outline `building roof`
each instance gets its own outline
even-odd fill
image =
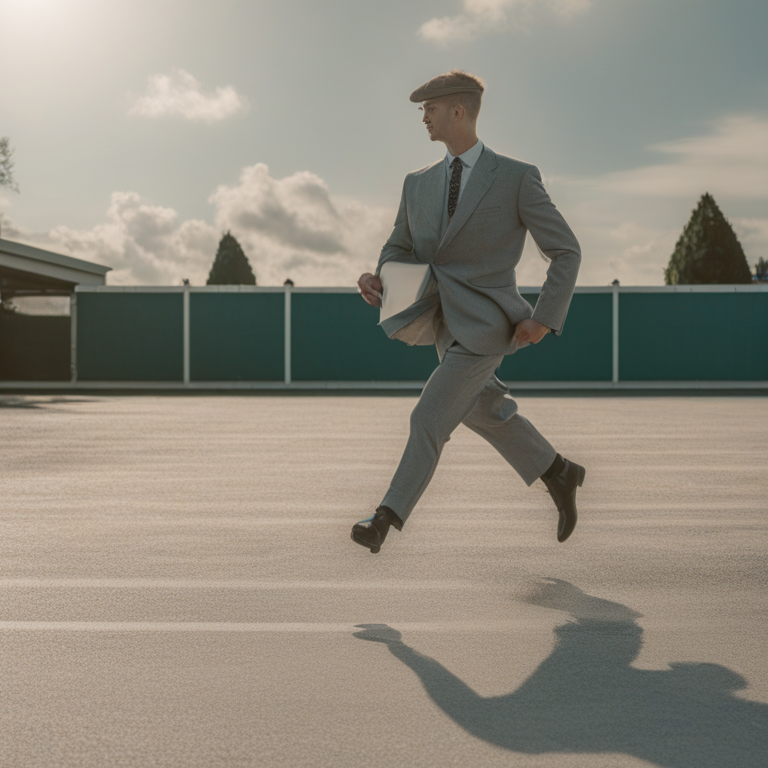
[[[0,239],[0,288],[5,295],[68,295],[73,291],[75,285],[105,285],[107,272],[113,268],[91,262],[8,240]]]

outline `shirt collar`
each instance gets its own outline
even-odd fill
[[[478,139],[475,145],[464,153],[458,156],[461,160],[462,164],[465,168],[473,168],[482,153],[484,146],[481,140]],[[449,168],[454,159],[450,152],[446,152],[445,160]]]

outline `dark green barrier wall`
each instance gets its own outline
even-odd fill
[[[768,342],[765,337],[768,326],[768,293],[735,293],[620,293],[619,348],[619,379],[631,381],[745,381],[768,380]]]
[[[71,377],[70,363],[71,335],[70,317],[66,316],[39,316],[25,315],[19,312],[0,310],[0,380],[9,381],[68,381]]]
[[[370,380],[393,381],[425,381],[439,363],[433,347],[410,347],[401,342],[389,340],[378,325],[378,310],[364,303],[357,294],[297,293],[292,296],[292,376],[294,380],[325,381],[355,381]],[[537,346],[528,347],[505,359],[500,374],[503,379],[519,381],[610,381],[612,373],[612,294],[576,294],[573,299],[563,335],[557,338],[549,337]],[[524,296],[531,303],[535,305],[537,294]]]
[[[190,292],[190,380],[195,381],[282,381],[284,377],[284,293],[206,293]]]
[[[619,381],[768,381],[768,345],[764,340],[768,321],[768,292],[619,292]],[[413,347],[388,339],[377,323],[379,311],[365,304],[356,293],[292,292],[291,377],[294,382],[359,382],[426,381],[438,363],[434,347]],[[82,291],[77,294],[77,366],[79,381],[183,381],[183,292]],[[190,296],[190,381],[284,381],[284,292],[192,292]],[[506,381],[610,382],[612,377],[612,292],[574,294],[562,337],[547,336],[539,345],[530,346],[504,359],[499,374]],[[70,345],[62,332],[56,347],[63,355]],[[63,380],[66,360],[57,362]],[[538,295],[525,296],[533,305]]]
[[[82,381],[183,381],[183,293],[112,293],[83,292],[77,294],[77,378]]]
[[[358,294],[296,293],[292,295],[292,379],[298,381],[425,381],[439,362],[434,347],[409,346],[402,342],[390,340],[378,325],[379,310],[367,305]]]
[[[612,293],[592,294],[576,293],[573,297],[562,334],[558,337],[549,334],[538,345],[530,345],[505,358],[500,369],[499,377],[506,381],[610,381],[612,377]],[[538,294],[523,296],[530,304],[535,305]]]

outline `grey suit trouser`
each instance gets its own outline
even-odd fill
[[[456,342],[445,353],[439,365],[426,384],[410,418],[410,434],[404,453],[387,492],[381,504],[387,506],[405,522],[432,478],[444,446],[457,426],[462,423],[487,440],[519,474],[528,486],[532,485],[551,465],[558,453],[529,421],[519,414],[517,405],[510,395],[508,389],[494,374],[504,355],[476,355]]]

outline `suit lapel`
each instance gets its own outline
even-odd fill
[[[498,164],[494,152],[485,147],[471,173],[456,210],[438,246],[438,252],[447,246],[463,226],[484,196],[495,179]]]
[[[445,197],[446,179],[446,173],[443,158],[425,172],[421,180],[422,188],[419,192],[419,207],[425,222],[429,223],[434,229],[435,243],[439,242],[442,232],[442,209]]]

